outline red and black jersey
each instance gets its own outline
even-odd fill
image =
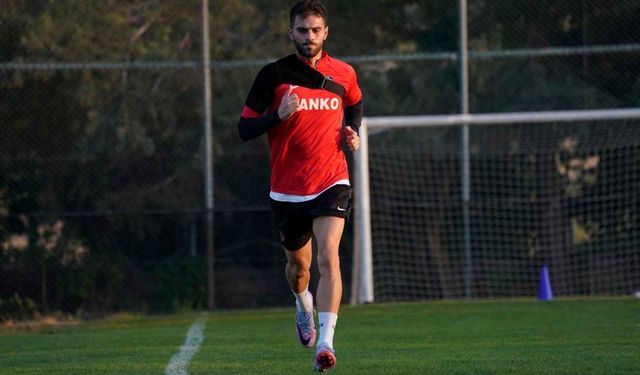
[[[302,201],[312,199],[331,186],[338,184],[350,184],[346,160],[342,148],[343,131],[342,126],[345,109],[359,104],[361,118],[361,100],[362,96],[354,69],[346,63],[328,56],[327,52],[323,52],[315,70],[295,55],[291,55],[263,67],[254,81],[242,112],[241,119],[255,119],[267,116],[275,117],[274,124],[267,130],[270,149],[271,181],[271,197],[276,200],[287,201]],[[291,86],[295,86],[292,92],[300,98],[299,110],[286,120],[278,120],[277,113],[281,100]],[[327,79],[332,85],[328,90]]]

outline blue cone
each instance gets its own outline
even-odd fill
[[[538,301],[549,301],[553,300],[553,294],[550,280],[549,275],[548,267],[544,264],[541,269],[538,293]]]

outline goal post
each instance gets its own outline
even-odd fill
[[[620,136],[620,142],[631,142],[633,151],[640,157],[640,129],[640,124],[629,124],[629,120],[640,120],[640,108],[621,109],[530,112],[473,114],[431,115],[409,116],[371,117],[364,118],[360,130],[361,146],[354,156],[354,183],[355,187],[354,206],[354,254],[352,276],[351,303],[356,304],[373,302],[375,300],[406,299],[447,298],[464,298],[465,295],[456,292],[466,277],[473,279],[475,275],[485,275],[486,269],[471,269],[467,270],[464,266],[458,267],[451,266],[454,255],[447,253],[443,240],[435,238],[432,234],[419,232],[429,232],[434,224],[429,222],[429,216],[428,211],[434,209],[433,203],[429,202],[419,201],[425,194],[433,194],[433,191],[420,192],[420,183],[424,183],[424,179],[413,181],[411,188],[400,189],[403,194],[411,195],[406,202],[392,201],[389,212],[380,215],[379,222],[383,224],[385,232],[395,239],[384,239],[385,250],[377,248],[378,244],[372,234],[372,221],[379,220],[371,215],[375,210],[376,201],[371,201],[371,189],[378,189],[378,194],[384,196],[387,191],[395,191],[396,187],[392,184],[400,186],[405,183],[401,178],[411,175],[411,170],[403,171],[400,175],[391,167],[381,173],[389,173],[375,181],[384,181],[389,186],[375,186],[376,182],[371,180],[370,171],[376,170],[376,166],[370,164],[370,155],[379,150],[371,147],[387,147],[391,141],[378,146],[372,146],[370,140],[386,133],[410,128],[435,129],[458,129],[466,125],[477,132],[481,127],[489,129],[506,126],[516,127],[522,125],[531,127],[526,129],[518,129],[521,138],[528,139],[520,130],[540,132],[546,136],[547,130],[534,128],[535,124],[547,124],[555,129],[559,126],[568,125],[575,127],[585,123],[612,122],[626,124],[626,127],[606,129],[600,128],[599,133],[593,136],[595,140],[601,140],[610,136],[613,142],[618,142],[614,132],[618,130],[624,130],[625,134]],[[396,284],[411,288],[426,282],[431,276],[420,274],[427,272],[438,274],[439,285],[437,294],[433,297],[429,294],[398,293],[398,296],[386,294],[380,299],[377,290],[376,280],[390,280],[395,283],[394,279],[403,279]],[[573,223],[572,220],[580,220],[570,217],[566,225],[574,242],[578,243],[581,251],[589,251],[593,253],[587,262],[590,270],[595,266],[591,263],[599,260],[596,247],[588,243],[587,239],[580,239],[580,231],[586,230],[582,227],[591,225],[587,223]],[[405,251],[398,248],[406,246],[409,239],[402,243],[394,243],[406,225],[402,216],[404,211],[393,212],[393,205],[411,210],[420,210],[417,219],[411,219],[411,231],[417,235],[412,241],[419,243],[410,246],[411,250]],[[515,276],[508,281],[518,285],[513,293],[506,290],[498,291],[499,287],[488,287],[489,291],[485,290],[476,296],[518,296],[528,292],[530,285],[524,287],[520,285],[527,282]],[[394,152],[400,152],[398,165],[419,169],[423,156],[417,156],[423,152],[418,147],[408,156],[402,156],[403,145],[394,145]],[[525,229],[527,225],[538,226],[538,222],[533,222],[531,218],[521,219],[514,216],[506,219],[522,222],[514,231],[527,231],[523,236],[529,236],[531,242],[539,241],[535,236],[541,236],[539,228],[529,231]],[[623,165],[611,167],[616,169],[616,173],[630,173],[640,181],[639,167],[630,161]],[[462,209],[462,203],[457,204],[452,200],[450,206],[437,208],[442,212],[446,212],[448,222],[456,221],[459,217],[449,212],[453,209]],[[483,267],[491,268],[492,262],[503,262],[498,256],[508,256],[509,247],[514,245],[510,243],[504,245],[504,249],[500,249],[499,253],[504,255],[491,255]],[[381,269],[382,263],[394,263],[401,264],[397,269],[390,271],[386,270],[384,275],[376,276],[376,269]],[[629,232],[635,242],[630,245],[624,245],[630,247],[640,247],[640,241],[639,228],[633,227]],[[568,162],[578,165],[583,160],[583,168],[592,168],[587,163],[593,164],[594,160],[580,159],[576,156]],[[550,147],[556,147],[558,142],[566,141],[572,137],[549,138]],[[536,262],[542,261],[556,257],[553,253],[536,258]],[[516,273],[524,266],[520,263],[514,262],[514,269],[509,271]],[[640,259],[640,253],[628,254],[635,263]],[[570,194],[570,170],[567,174],[567,184],[564,188]],[[634,208],[633,212],[628,211],[625,215],[640,215],[640,209]],[[489,224],[483,223],[483,230],[488,231],[494,230]],[[530,264],[526,266],[526,271],[531,275],[535,271]],[[498,230],[504,231],[507,224],[500,222]],[[555,209],[546,207],[550,215],[556,215]],[[608,207],[598,204],[597,210],[604,210]],[[530,245],[529,252],[535,252],[536,245]],[[391,155],[379,159],[385,161],[395,156]],[[384,257],[380,256],[378,262],[376,255],[384,251]],[[472,186],[471,199],[479,191],[474,191]],[[633,262],[633,272],[640,266]],[[469,233],[463,233],[473,238],[474,230]],[[460,154],[470,151],[458,148]],[[600,290],[606,289],[591,289],[591,293],[596,293]],[[583,205],[596,207],[589,201]],[[540,193],[531,188],[533,196]],[[470,173],[473,180],[474,169],[473,165]],[[506,236],[501,231],[495,237]],[[460,191],[457,191],[457,199],[461,200]],[[429,157],[429,160],[440,157],[435,155]],[[583,234],[584,238],[588,238],[590,233]],[[455,176],[455,180],[460,181],[460,176]],[[456,170],[460,173],[460,168],[450,168]],[[542,210],[538,206],[532,210]],[[459,275],[459,273],[471,273],[467,275]],[[460,160],[453,156],[451,160]],[[411,202],[412,197],[419,197]],[[593,225],[604,225],[599,222]],[[507,140],[509,136],[501,136]],[[576,197],[568,197],[574,201]],[[615,262],[607,258],[609,263]],[[580,268],[584,261],[580,260]],[[618,160],[615,155],[612,160]],[[588,213],[583,217],[590,217]],[[621,207],[616,206],[616,211]],[[598,231],[593,229],[593,234]],[[412,161],[417,165],[411,165]],[[638,224],[634,222],[628,225]],[[544,241],[552,241],[545,238]],[[612,143],[611,147],[617,146]],[[540,218],[545,217],[542,213]]]

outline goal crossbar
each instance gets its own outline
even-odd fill
[[[397,116],[365,117],[360,128],[360,147],[354,156],[354,181],[355,187],[354,214],[354,250],[351,300],[352,304],[370,303],[374,301],[373,271],[369,181],[368,134],[368,129],[385,129],[417,127],[501,125],[524,123],[566,123],[620,120],[627,120],[640,119],[640,108],[582,110],[560,111],[526,112],[471,114]]]
[[[398,116],[365,117],[362,124],[370,129],[379,128],[394,128],[421,127],[469,125],[493,125],[523,123],[538,123],[563,122],[613,120],[636,119],[640,118],[640,108],[627,108],[621,109],[582,110],[564,111],[524,112],[498,113],[472,114],[432,115]]]

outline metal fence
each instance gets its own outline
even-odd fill
[[[204,145],[200,25],[200,1],[71,1],[57,2],[11,0],[0,6],[0,291],[4,311],[58,311],[99,313],[124,309],[150,311],[206,306],[203,182]],[[536,110],[638,107],[640,95],[640,32],[636,25],[640,4],[635,1],[470,1],[468,5],[471,113]],[[284,261],[268,208],[268,153],[265,139],[241,143],[236,134],[236,122],[252,79],[263,64],[293,51],[286,35],[290,2],[231,0],[213,2],[209,8],[213,85],[213,130],[216,305],[223,308],[283,305],[291,301],[282,271]],[[325,49],[355,65],[369,115],[447,114],[459,112],[457,3],[449,1],[335,1],[328,1],[330,33]],[[341,247],[345,295],[349,293],[352,246],[350,225]]]

